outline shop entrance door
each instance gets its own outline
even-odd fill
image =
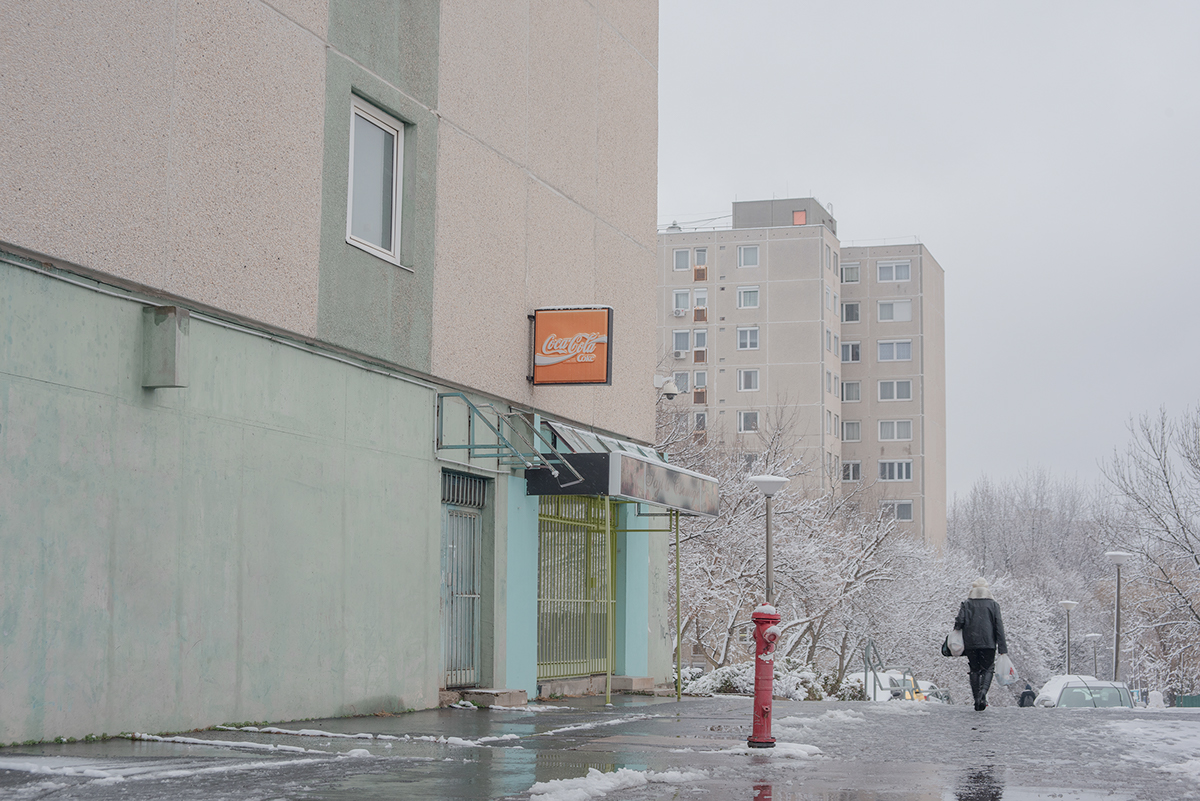
[[[447,688],[475,686],[479,681],[482,562],[482,509],[484,505],[486,484],[482,478],[444,471],[442,493],[442,542],[441,565],[442,574],[441,617],[443,686]]]

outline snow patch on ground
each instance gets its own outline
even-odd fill
[[[671,772],[637,771],[625,768],[607,774],[591,767],[586,776],[574,779],[555,780],[536,783],[529,789],[530,801],[588,801],[602,797],[612,792],[637,788],[653,783],[680,784],[707,779],[707,772]]]
[[[55,776],[88,778],[105,784],[128,781],[170,779],[209,774],[284,768],[324,761],[311,758],[247,762],[241,761],[214,766],[199,767],[192,763],[181,762],[157,763],[149,767],[128,764],[116,765],[89,759],[28,757],[24,759],[10,759],[0,758],[0,769]],[[66,784],[43,783],[47,790],[61,789]]]
[[[1157,766],[1163,770],[1200,782],[1200,723],[1192,719],[1171,720],[1168,715],[1156,716],[1154,721],[1138,720],[1124,720],[1112,721],[1108,724],[1127,739],[1132,747],[1127,757],[1134,761]]]
[[[141,733],[133,733],[129,738],[136,740],[231,748],[232,749],[245,749],[300,753],[330,754],[330,752],[293,746],[247,741],[226,741],[177,736],[163,737]]]
[[[791,716],[780,719],[775,722],[779,725],[788,726],[809,726],[815,724],[827,722],[865,722],[865,715],[861,712],[854,710],[847,710],[833,709],[811,718],[807,717]]]
[[[773,748],[751,748],[747,746],[719,750],[707,753],[717,753],[739,755],[771,756],[790,759],[805,758],[819,756],[823,753],[818,747],[806,744],[777,741]]]
[[[904,714],[921,716],[930,714],[928,706],[932,702],[924,701],[893,700],[884,702],[875,702],[863,707],[872,713],[897,714]]]
[[[559,734],[575,731],[580,731],[604,726],[608,726],[658,717],[658,715],[648,714],[636,715],[567,726],[542,732],[538,732],[535,736],[543,736]]]

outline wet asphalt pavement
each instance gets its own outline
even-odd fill
[[[444,709],[405,714],[276,724],[277,732],[210,730],[165,739],[0,748],[0,799],[529,799],[531,787],[549,801],[581,799],[739,799],[767,801],[1020,801],[1057,798],[1066,801],[1200,799],[1200,710],[1055,710],[1002,707],[976,713],[969,707],[919,703],[775,702],[774,732],[781,745],[771,752],[745,749],[750,721],[750,699],[731,697],[670,701],[628,695],[606,710],[601,699],[569,699],[533,707],[540,711]],[[552,781],[584,778],[591,768],[609,774],[622,769],[644,773],[597,777],[575,788]],[[629,786],[605,790],[607,780],[625,777]]]

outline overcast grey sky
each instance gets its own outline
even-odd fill
[[[810,195],[833,207],[843,245],[919,237],[946,271],[949,494],[963,496],[982,474],[1001,481],[1029,467],[1045,467],[1061,477],[1095,480],[1099,462],[1127,441],[1127,419],[1165,405],[1173,415],[1200,401],[1200,152],[1200,2],[826,2],[661,0],[659,214],[661,223],[727,215],[732,201]]]

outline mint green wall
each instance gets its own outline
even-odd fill
[[[190,329],[190,387],[147,391],[140,387],[141,306],[0,263],[0,523],[0,741],[132,730],[178,730],[230,721],[351,714],[436,705],[439,673],[440,466],[432,459],[433,391],[194,319]]]
[[[649,578],[651,537],[667,535],[649,531],[653,527],[664,528],[666,518],[636,516],[636,504],[623,504],[619,508],[615,572],[617,605],[615,655],[617,660],[613,671],[618,675],[649,676],[649,623],[650,589]]]
[[[439,4],[433,0],[399,3],[380,0],[331,0],[328,32],[331,47],[327,52],[320,266],[317,327],[319,339],[427,373],[430,369],[434,266],[435,185],[437,150],[437,87]],[[402,210],[401,259],[410,272],[345,243],[351,95],[358,95],[407,124],[405,140],[405,166]]]
[[[525,689],[530,699],[537,696],[538,532],[538,497],[525,495],[525,483],[523,479],[515,477],[508,479],[507,553],[506,688]]]

